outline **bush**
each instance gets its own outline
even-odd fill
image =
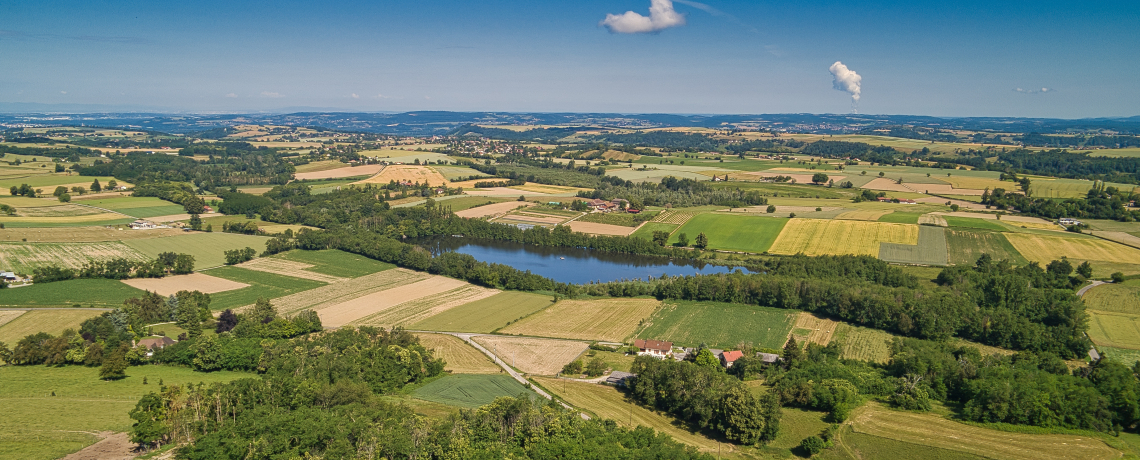
[[[818,436],[814,435],[804,439],[801,443],[800,448],[810,456],[813,456],[828,448],[827,442]]]
[[[1122,272],[1116,272],[1111,274],[1111,279],[1113,283],[1121,283],[1125,281],[1125,278]]]
[[[562,374],[571,375],[578,375],[582,374],[583,370],[583,364],[581,360],[576,360],[569,363],[564,366],[561,372]]]

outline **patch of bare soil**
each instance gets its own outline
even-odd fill
[[[136,457],[136,445],[130,441],[127,433],[100,432],[94,434],[103,439],[75,453],[69,455],[62,458],[62,460],[130,460]]]
[[[200,273],[193,273],[186,275],[177,275],[160,278],[140,278],[124,280],[122,282],[138,289],[154,292],[163,296],[168,296],[182,290],[192,291],[196,290],[207,294],[240,289],[250,285]]]

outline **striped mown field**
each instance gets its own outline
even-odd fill
[[[892,243],[917,246],[919,237],[919,225],[841,220],[791,219],[772,245],[769,252],[790,255],[801,253],[811,256],[822,255],[839,255],[846,254],[878,256],[880,251],[880,243]]]

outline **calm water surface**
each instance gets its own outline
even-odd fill
[[[737,270],[749,272],[746,268],[701,264],[687,264],[667,258],[610,253],[584,249],[545,247],[510,242],[454,237],[443,237],[418,242],[435,253],[450,251],[471,255],[479,261],[509,265],[520,270],[525,270],[560,282],[579,284],[590,282],[603,282],[663,276],[727,273]]]

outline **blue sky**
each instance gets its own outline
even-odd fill
[[[959,116],[1095,117],[1140,115],[1140,2],[1060,2],[996,1],[926,2],[870,1],[857,2],[675,1],[671,11],[684,21],[658,21],[668,27],[648,33],[620,33],[623,27],[599,24],[609,15],[633,11],[648,18],[651,0],[507,1],[236,1],[162,2],[88,1],[0,2],[0,102],[139,106],[188,111],[254,111],[306,107],[369,111],[419,110],[668,113],[847,113],[853,109],[850,94],[833,88],[832,64],[839,60],[861,77],[860,113]]]

